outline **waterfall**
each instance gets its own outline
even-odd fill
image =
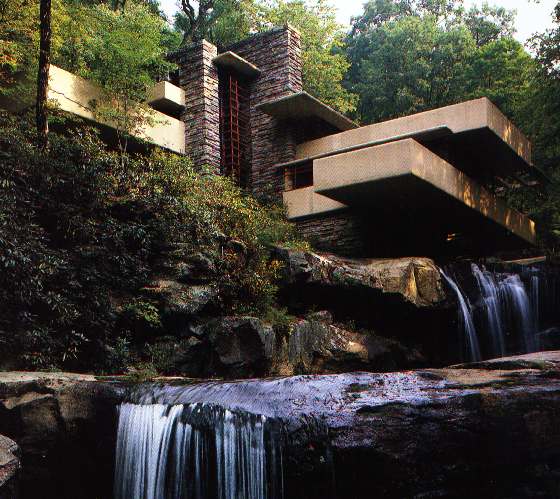
[[[481,359],[480,349],[476,329],[474,324],[470,307],[466,298],[455,281],[448,276],[441,268],[440,270],[441,274],[456,294],[459,305],[459,318],[465,333],[470,356],[469,361],[477,361]]]
[[[493,274],[487,271],[482,271],[477,265],[472,264],[471,268],[477,282],[485,311],[486,321],[486,326],[491,336],[492,340],[493,349],[496,355],[503,356],[505,353],[505,340],[504,335],[500,301],[501,293]]]
[[[509,310],[512,323],[512,330],[518,329],[521,334],[526,353],[533,352],[537,350],[537,341],[535,323],[533,317],[533,309],[524,285],[519,275],[515,274],[505,276],[499,285],[503,291],[504,298],[504,302],[502,306],[505,310]]]
[[[474,361],[484,358],[501,357],[513,353],[529,353],[539,350],[539,332],[541,325],[541,317],[540,312],[543,308],[543,280],[537,269],[524,269],[523,274],[491,271],[472,262],[469,273],[459,273],[463,287],[442,270],[441,273],[457,297],[459,308],[460,326],[468,345],[469,360]],[[554,285],[551,291],[555,293],[556,283],[553,279]],[[549,298],[545,308],[550,309]],[[555,294],[551,302],[556,304]]]
[[[199,403],[168,405],[158,403],[142,405],[124,403],[119,408],[114,499],[282,499],[283,493],[282,476],[282,440],[273,423],[264,416],[228,410],[215,405]]]
[[[534,326],[535,330],[539,330],[540,320],[540,278],[538,273],[534,272],[531,274],[530,285],[530,294],[531,304],[533,312]]]

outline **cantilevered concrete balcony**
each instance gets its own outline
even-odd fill
[[[541,173],[533,167],[531,159],[531,144],[523,134],[486,98],[474,100],[343,132],[300,144],[297,149],[295,162],[302,162],[372,146],[380,143],[407,138],[413,138],[460,170],[465,172],[472,178],[485,181],[491,178],[518,178],[524,175],[539,177]]]
[[[148,97],[148,104],[154,109],[160,111],[166,115],[176,117],[182,112],[185,106],[185,93],[183,89],[167,81],[159,81],[150,91]]]
[[[92,101],[99,100],[103,97],[101,90],[94,84],[57,66],[51,65],[49,79],[49,87],[48,98],[62,110],[97,123],[96,117],[91,106]],[[146,125],[134,136],[174,152],[185,153],[185,123],[154,109],[150,114],[151,125]],[[152,94],[152,101],[156,101],[161,105],[170,106],[173,101],[175,106],[181,105],[181,97],[184,104],[184,94],[182,90],[166,82],[166,85],[159,84]],[[113,129],[111,123],[99,123],[109,130]]]
[[[297,160],[278,166],[284,170],[286,189],[283,195],[289,218],[298,220],[347,211],[360,218],[370,229],[368,237],[375,238],[377,233],[390,247],[390,240],[394,241],[393,247],[425,248],[427,240],[450,241],[460,239],[480,248],[492,245],[497,249],[518,248],[536,243],[535,225],[528,217],[510,208],[483,185],[494,185],[495,178],[532,174],[535,170],[531,162],[531,145],[519,130],[487,99],[479,99],[411,116],[335,134],[298,145]],[[442,248],[436,243],[431,248]]]
[[[492,194],[466,175],[413,139],[404,139],[314,160],[313,165],[313,185],[285,192],[284,199],[290,219],[296,219],[335,212],[347,209],[359,214],[371,223],[371,231],[386,239],[393,237],[408,244],[411,240],[464,237],[502,249],[523,247],[535,243],[535,225],[528,217],[508,207],[503,201]]]

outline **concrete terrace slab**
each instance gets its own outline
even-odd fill
[[[228,51],[216,56],[212,61],[215,65],[221,68],[232,70],[248,78],[257,78],[261,73],[259,69],[253,64],[231,51]]]
[[[266,114],[273,116],[280,119],[290,119],[301,120],[305,118],[318,118],[328,123],[337,129],[343,131],[356,129],[357,125],[351,120],[339,112],[328,106],[306,92],[298,92],[285,97],[263,103],[256,107]]]
[[[335,154],[342,149],[366,147],[369,143],[397,136],[418,136],[418,140],[430,149],[449,160],[453,165],[475,177],[486,169],[494,174],[506,174],[515,171],[532,171],[531,154],[531,143],[486,97],[372,125],[362,127],[304,143],[298,146],[295,160]],[[422,137],[426,130],[436,130],[442,127],[448,128],[452,134],[441,137]]]
[[[287,210],[288,219],[295,219],[315,215],[330,213],[345,209],[347,206],[334,200],[316,193],[313,186],[307,187],[284,192],[283,195],[284,204]]]
[[[450,234],[468,232],[477,236],[499,238],[500,233],[519,245],[535,243],[535,225],[528,217],[507,207],[505,203],[480,186],[466,175],[449,164],[413,139],[399,141],[324,158],[314,161],[314,189],[316,193],[375,217],[384,219],[389,224],[402,223],[402,230],[416,232],[423,226],[429,227],[427,234],[434,230]],[[298,207],[292,206],[292,212],[298,211]]]
[[[185,91],[179,87],[167,81],[160,81],[149,91],[148,103],[152,108],[169,115],[175,115],[181,112],[185,106]]]
[[[105,126],[109,129],[113,130],[111,123],[98,123],[92,108],[92,101],[99,100],[103,97],[101,89],[92,83],[59,67],[50,65],[48,98],[58,106],[61,110]],[[153,109],[150,114],[152,124],[148,124],[141,130],[134,134],[137,137],[174,152],[185,153],[185,124],[181,121]]]

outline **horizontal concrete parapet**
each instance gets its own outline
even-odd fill
[[[510,147],[516,155],[524,161],[527,166],[531,165],[531,145],[527,138],[509,121],[487,97],[437,109],[358,128],[300,144],[297,149],[296,160],[328,154],[336,154],[338,150],[365,145],[371,142],[401,135],[408,135],[421,134],[427,130],[443,127],[449,128],[454,135],[488,128],[498,138]]]
[[[289,219],[295,219],[313,215],[330,213],[342,210],[348,207],[345,205],[327,197],[321,195],[314,192],[314,186],[302,188],[284,192],[283,197]]]
[[[459,228],[462,223],[461,217],[472,217],[473,211],[501,226],[510,233],[531,244],[535,244],[535,225],[528,217],[507,207],[505,203],[458,170],[413,139],[399,141],[328,157],[314,161],[314,192],[351,207],[369,211],[374,215],[377,208],[390,211],[392,205],[407,205],[412,212],[430,208],[430,215],[434,220],[448,218]]]
[[[51,65],[50,69],[48,98],[62,110],[91,121],[98,122],[92,107],[92,101],[101,100],[103,96],[102,90],[92,83],[59,67]],[[135,136],[159,146],[178,153],[185,153],[185,126],[183,122],[153,109],[150,113],[150,119],[154,124],[144,126]],[[101,124],[112,128],[111,123],[101,123]]]
[[[181,112],[185,106],[185,91],[179,87],[167,81],[160,81],[149,91],[148,102],[151,107],[162,112],[162,113],[174,115]]]

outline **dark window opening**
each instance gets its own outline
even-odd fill
[[[286,167],[284,172],[285,182],[285,190],[288,191],[311,186],[313,185],[313,161],[302,163]]]
[[[219,79],[220,83],[220,129],[221,151],[221,170],[222,174],[229,177],[238,185],[245,187],[249,186],[250,178],[248,155],[249,125],[249,84],[240,77],[228,71],[221,71]]]

